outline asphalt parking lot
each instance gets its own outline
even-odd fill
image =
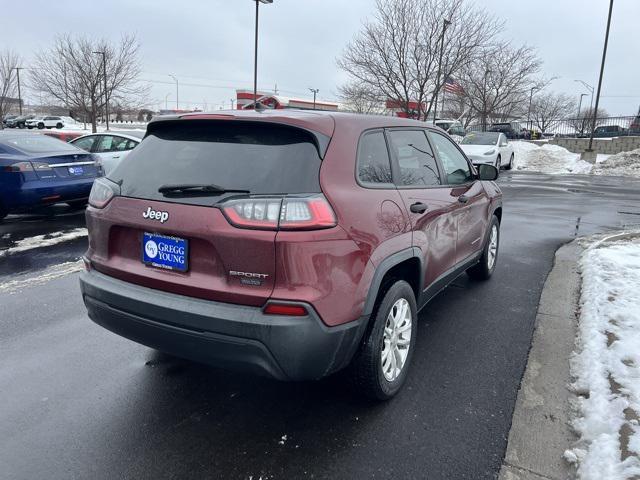
[[[11,289],[1,288],[16,277],[35,278],[54,264],[75,261],[85,248],[82,238],[46,250],[0,256],[0,478],[12,479],[222,478],[226,479],[369,478],[487,479],[497,476],[504,453],[518,387],[526,364],[540,292],[557,248],[576,236],[629,226],[640,226],[640,181],[618,178],[514,173],[503,173],[499,181],[505,196],[499,264],[493,279],[486,283],[474,283],[462,275],[421,312],[415,359],[404,391],[389,403],[372,405],[356,399],[340,375],[319,382],[290,384],[233,374],[164,356],[109,333],[88,320],[81,300],[75,273]],[[64,211],[61,217],[38,216],[12,217],[0,229],[0,249],[20,238],[83,226],[81,213]]]

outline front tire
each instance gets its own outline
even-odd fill
[[[513,166],[514,154],[512,153],[510,157],[510,158],[508,165],[504,168],[507,170],[511,170]]]
[[[417,309],[415,295],[412,288],[406,281],[400,280],[391,285],[374,311],[371,322],[362,344],[350,367],[355,385],[359,393],[370,399],[381,401],[390,399],[398,393],[406,379],[413,354],[417,332]]]
[[[8,214],[9,213],[7,208],[0,202],[0,222],[4,221],[3,220]]]
[[[57,123],[56,126],[57,129],[61,129],[63,128],[63,124],[61,123]]]
[[[44,123],[38,123],[37,126],[38,129],[44,129],[45,127]]]
[[[500,238],[500,224],[495,214],[492,218],[489,228],[489,233],[479,261],[477,264],[467,270],[467,274],[474,280],[486,280],[490,278],[495,270],[497,262]]]
[[[501,155],[498,155],[496,159],[496,163],[495,165],[499,172],[501,168]]]

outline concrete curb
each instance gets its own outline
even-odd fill
[[[545,282],[538,309],[534,334],[527,365],[518,394],[505,456],[499,476],[499,480],[564,480],[574,478],[575,471],[562,457],[565,450],[571,447],[577,438],[569,426],[570,411],[568,386],[570,382],[569,359],[574,349],[577,325],[577,314],[581,282],[578,263],[583,248],[575,241],[560,248],[555,255],[554,265]]]

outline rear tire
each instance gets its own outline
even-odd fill
[[[413,288],[405,281],[401,280],[393,283],[375,309],[370,320],[371,323],[360,347],[350,367],[354,383],[358,393],[370,399],[380,401],[389,399],[396,395],[406,380],[413,353],[417,331],[417,308]]]
[[[57,129],[61,129],[63,128],[63,124],[61,123],[57,123],[56,126]]]
[[[494,214],[489,229],[489,233],[479,262],[475,265],[467,270],[467,274],[474,280],[486,280],[490,278],[495,270],[497,262],[498,256],[500,237],[500,225],[497,217]]]
[[[73,210],[80,210],[85,209],[88,204],[88,200],[81,200],[79,201],[74,201],[66,202],[69,207]]]
[[[7,208],[2,205],[4,204],[0,203],[0,222],[4,221],[3,220],[8,214],[9,213]]]
[[[44,123],[38,123],[37,126],[38,129],[44,129],[45,127]]]

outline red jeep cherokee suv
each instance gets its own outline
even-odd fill
[[[282,380],[318,379],[348,366],[362,393],[381,400],[393,396],[404,382],[415,345],[418,310],[464,270],[473,278],[488,279],[496,265],[502,207],[495,166],[482,165],[477,172],[456,144],[440,130],[412,120],[378,116],[280,110],[192,114],[152,120],[143,141],[108,177],[95,181],[86,215],[90,235],[80,287],[91,320],[115,333],[164,352],[217,366],[263,374]]]

